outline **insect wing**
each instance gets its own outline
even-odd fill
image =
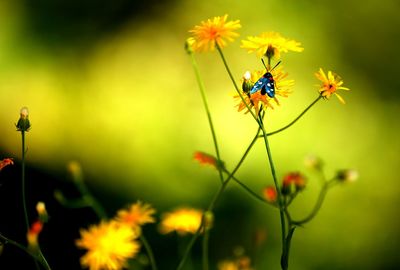
[[[250,91],[250,94],[253,94],[262,89],[267,84],[269,80],[267,78],[261,77],[254,85]]]

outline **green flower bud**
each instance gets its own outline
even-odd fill
[[[26,107],[22,107],[20,111],[20,120],[19,118],[17,125],[16,123],[17,130],[22,132],[29,131],[30,127],[31,127],[28,115],[29,113],[28,108]]]

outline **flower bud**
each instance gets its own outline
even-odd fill
[[[322,160],[318,157],[314,155],[309,155],[305,157],[304,162],[305,166],[311,169],[320,170],[322,169],[323,165],[324,165]]]
[[[282,195],[287,195],[298,192],[304,189],[305,188],[306,180],[305,176],[304,176],[298,172],[293,172],[286,175],[283,180],[282,191]]]
[[[30,124],[29,117],[29,112],[27,107],[22,107],[20,111],[20,120],[19,118],[17,125],[16,123],[17,131],[21,131],[24,132],[29,130],[31,125]]]
[[[337,179],[342,182],[353,182],[357,180],[359,176],[359,174],[357,170],[353,169],[346,169],[338,171],[336,175],[336,179]]]
[[[212,227],[214,220],[214,214],[210,211],[206,211],[204,214],[204,227],[207,231],[208,230]]]
[[[45,204],[44,202],[39,201],[36,206],[36,210],[37,210],[39,216],[39,220],[44,223],[48,221],[48,215]]]
[[[263,189],[263,193],[265,200],[271,203],[276,202],[277,198],[277,192],[275,188],[276,187],[268,186]]]
[[[243,76],[243,80],[242,87],[243,92],[247,94],[249,93],[253,86],[252,82],[251,81],[251,73],[248,71],[247,70]]]
[[[192,54],[193,52],[193,45],[195,42],[194,38],[191,37],[187,39],[185,43],[185,49],[188,54]]]

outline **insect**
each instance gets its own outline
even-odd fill
[[[279,65],[281,61],[280,61],[270,70],[269,71],[265,64],[263,59],[261,59],[265,68],[266,68],[267,72],[260,78],[258,80],[253,86],[251,90],[250,89],[250,94],[253,94],[261,90],[261,94],[263,95],[267,94],[270,98],[274,98],[275,94],[275,85],[273,77],[271,73],[271,71]]]

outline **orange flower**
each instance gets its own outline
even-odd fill
[[[155,223],[155,219],[152,215],[157,211],[153,208],[152,208],[150,204],[143,203],[139,201],[134,204],[131,205],[128,210],[123,209],[118,211],[116,219],[117,221],[133,227],[141,226],[147,223]]]
[[[216,45],[221,48],[225,47],[227,45],[227,41],[231,42],[240,35],[234,31],[242,27],[239,20],[233,21],[227,21],[228,15],[225,15],[221,17],[220,16],[209,19],[206,21],[202,21],[200,25],[196,25],[193,30],[188,31],[193,34],[193,39],[191,39],[189,44],[192,50],[198,52],[213,51]]]
[[[13,165],[14,163],[12,159],[13,158],[6,158],[0,161],[0,171],[5,167],[9,165]]]
[[[264,198],[269,202],[276,202],[277,198],[277,192],[275,188],[276,187],[268,186],[264,188],[263,191]]]
[[[323,98],[329,99],[332,94],[335,94],[336,96],[342,104],[346,104],[343,98],[338,94],[337,95],[337,90],[346,90],[346,91],[350,90],[349,88],[345,87],[342,86],[343,82],[339,76],[331,71],[328,71],[328,75],[327,76],[321,67],[319,71],[315,73],[315,76],[323,83],[318,87],[320,87],[319,91]]]
[[[250,95],[248,89],[250,85],[252,86],[265,74],[265,70],[261,70],[250,73],[246,72],[243,78],[243,90],[242,95],[245,101],[251,109],[253,106],[257,116],[261,108],[265,109],[269,108],[274,109],[274,105],[280,105],[279,101],[277,96],[284,97],[288,97],[294,84],[294,80],[288,80],[284,79],[289,75],[282,70],[282,67],[276,68],[271,71],[274,80],[275,86],[275,97],[271,98],[266,94],[262,94],[260,90]],[[234,97],[237,101],[239,98],[238,111],[246,110],[246,114],[248,112],[247,108],[245,104],[237,94]]]
[[[38,237],[43,228],[43,222],[39,220],[36,220],[31,226],[27,233],[27,240],[30,247],[36,247],[38,244]]]
[[[292,189],[293,185],[295,189],[295,192],[299,191],[305,188],[306,180],[306,179],[303,175],[298,172],[293,172],[288,174],[283,178],[282,193],[282,194],[287,195],[291,193]]]
[[[214,167],[218,166],[217,165],[217,159],[213,156],[203,152],[198,151],[194,153],[194,159],[200,163],[200,164],[205,165],[210,165]]]

